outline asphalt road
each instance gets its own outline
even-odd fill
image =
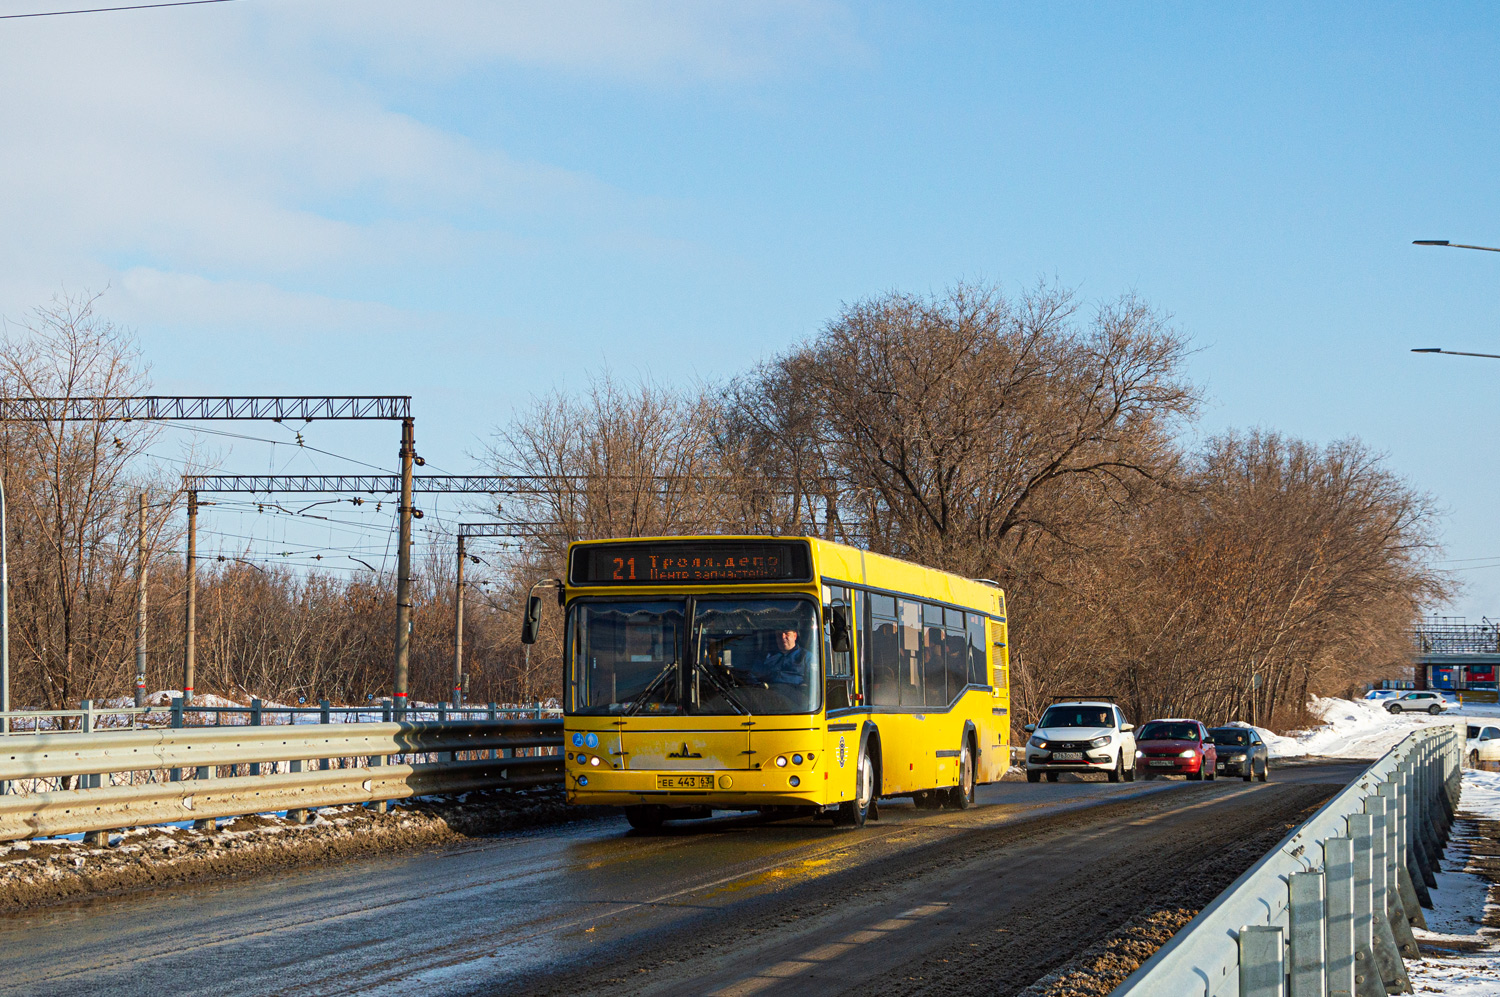
[[[407,855],[83,902],[0,918],[0,994],[372,994],[661,993],[742,995],[799,993],[1014,993],[1132,917],[1170,900],[1187,884],[1238,873],[1225,868],[1225,848],[1303,814],[1361,771],[1362,765],[1325,765],[1274,770],[1271,783],[1005,783],[980,788],[980,805],[968,811],[917,811],[901,801],[882,804],[880,820],[858,831],[835,830],[825,822],[726,817],[640,837],[619,818],[597,819]]]

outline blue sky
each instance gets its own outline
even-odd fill
[[[1097,301],[1132,290],[1169,312],[1198,348],[1191,370],[1208,394],[1198,433],[1259,424],[1323,441],[1357,434],[1444,506],[1447,553],[1470,586],[1453,611],[1500,615],[1499,566],[1494,361],[1411,355],[1413,345],[1500,352],[1500,255],[1411,247],[1417,237],[1500,244],[1500,82],[1494,72],[1500,13],[1493,5],[1189,5],[732,3],[503,4],[472,0],[244,0],[200,7],[0,22],[0,313],[13,321],[58,290],[108,289],[101,309],[139,332],[162,393],[409,393],[416,397],[420,449],[437,465],[461,473],[492,428],[535,391],[578,385],[599,367],[666,380],[724,377],[816,331],[844,302],[889,290],[938,291],[957,279],[999,280],[1014,289],[1052,278]],[[313,427],[310,442],[380,464],[394,455],[386,429]],[[220,438],[225,470],[312,470],[312,457]],[[0,0],[0,13],[68,7],[53,0]]]

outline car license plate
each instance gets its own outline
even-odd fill
[[[1165,767],[1175,766],[1176,762],[1172,760],[1152,760],[1148,762],[1148,766]]]
[[[1063,761],[1080,761],[1084,758],[1082,752],[1057,752],[1052,755],[1054,760]]]
[[[712,789],[714,785],[714,776],[710,774],[700,775],[657,775],[657,789],[672,790],[697,790]]]
[[[1218,771],[1223,771],[1227,768],[1227,764],[1224,762],[1218,762],[1216,767]]]

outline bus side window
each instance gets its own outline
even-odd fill
[[[898,672],[899,704],[904,707],[924,707],[922,676],[922,637],[921,604],[913,600],[902,599],[897,602],[899,617],[899,646],[900,664]]]
[[[969,651],[968,660],[968,679],[971,685],[990,685],[987,663],[986,619],[983,615],[971,613],[967,615],[967,627]]]
[[[866,642],[869,680],[866,696],[869,704],[875,706],[900,706],[900,685],[898,673],[902,664],[896,617],[896,600],[892,597],[873,593],[868,596],[869,606],[869,638]]]
[[[945,628],[944,641],[946,649],[945,662],[948,677],[947,685],[948,698],[950,703],[959,697],[969,683],[968,668],[967,638],[965,628],[965,614],[960,610],[944,609]]]
[[[826,710],[841,709],[854,705],[853,682],[854,645],[857,641],[851,592],[848,588],[823,586],[825,631],[829,638],[826,675]],[[832,625],[831,619],[834,608],[841,609],[850,623],[849,639],[851,647],[850,651],[836,652],[831,650]]]

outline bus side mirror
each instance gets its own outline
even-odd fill
[[[528,599],[522,623],[521,636],[521,642],[528,645],[535,644],[542,610],[541,595],[531,594]]]
[[[830,612],[831,647],[835,653],[847,653],[851,650],[850,629],[846,606],[832,606]]]

